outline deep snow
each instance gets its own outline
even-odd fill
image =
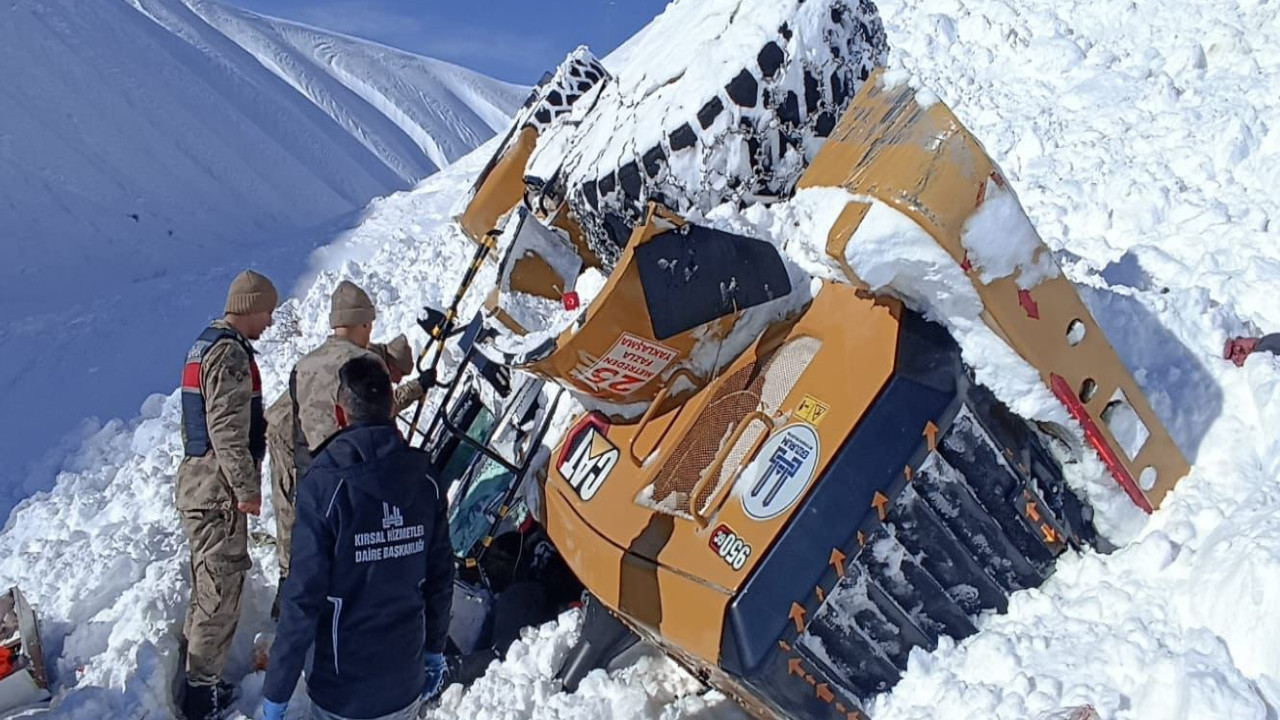
[[[83,417],[131,417],[141,396],[171,388],[174,363],[225,291],[225,276],[250,263],[272,275],[286,294],[307,267],[307,256],[375,197],[406,188],[469,151],[504,127],[527,91],[458,67],[336,34],[256,15],[205,0],[26,0],[0,6],[0,251],[0,396],[8,409],[0,423],[0,518],[18,498],[50,486],[59,456],[84,438],[53,448]],[[51,450],[48,466],[31,473],[26,465]]]
[[[1273,287],[1280,279],[1276,185],[1280,178],[1280,7],[1273,2],[1123,3],[884,0],[881,4],[896,64],[951,106],[1002,166],[1040,233],[1053,249],[1195,468],[1123,550],[1065,557],[1046,586],[1014,595],[1007,615],[982,618],[977,636],[916,655],[901,683],[869,708],[875,720],[1035,720],[1089,702],[1105,720],[1274,720],[1280,701],[1280,467],[1280,360],[1258,355],[1239,370],[1218,357],[1226,336],[1280,328]],[[169,502],[178,453],[176,397],[148,399],[141,418],[105,428],[83,446],[51,495],[26,503],[0,538],[0,581],[19,583],[40,607],[63,694],[54,718],[168,717],[164,699],[183,606],[185,549]],[[288,363],[322,336],[327,294],[340,277],[351,277],[371,290],[384,312],[378,336],[408,328],[419,305],[440,300],[460,273],[471,248],[444,219],[486,154],[484,149],[415,190],[378,201],[334,256],[360,256],[361,264],[335,262],[281,315],[286,319],[262,344],[269,396],[278,391]],[[575,615],[535,631],[470,691],[449,690],[435,718],[731,718],[742,713],[716,693],[700,694],[697,684],[666,659],[649,659],[609,676],[594,675],[575,696],[555,693],[551,668],[577,632]],[[251,579],[232,672],[244,672],[251,632],[264,626],[274,567],[269,548],[261,547]],[[259,681],[250,676],[244,684],[246,710],[253,710]]]

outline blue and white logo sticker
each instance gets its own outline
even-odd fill
[[[755,520],[763,521],[777,517],[789,509],[803,493],[813,479],[817,467],[819,452],[819,439],[813,427],[807,424],[794,424],[786,427],[772,436],[762,448],[740,486],[742,507],[747,516]]]

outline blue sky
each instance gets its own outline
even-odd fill
[[[524,2],[505,0],[225,0],[229,3],[260,13],[293,20],[365,38],[471,68],[506,81],[529,85],[535,83],[545,70],[553,69],[577,45],[586,44],[598,55],[605,55],[645,25],[665,7],[668,0],[551,0],[547,2]]]

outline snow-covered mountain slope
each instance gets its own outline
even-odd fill
[[[1106,720],[1274,720],[1280,704],[1280,487],[1280,359],[1258,355],[1239,370],[1218,357],[1226,336],[1280,328],[1273,287],[1280,282],[1280,208],[1274,192],[1280,148],[1280,6],[1247,0],[1107,4],[1034,0],[1013,5],[994,0],[882,0],[894,61],[949,103],[1003,166],[1029,213],[1188,455],[1194,470],[1126,547],[1108,556],[1086,553],[1064,558],[1045,587],[1014,595],[1009,614],[982,618],[977,636],[914,656],[903,681],[869,708],[874,720],[1041,720],[1059,708],[1092,703]],[[164,718],[185,599],[185,546],[169,503],[179,454],[177,397],[155,396],[138,419],[105,427],[82,446],[52,494],[24,504],[0,538],[0,583],[17,583],[39,604],[61,695],[51,718]],[[482,150],[415,189],[374,203],[359,227],[341,239],[326,270],[282,312],[282,323],[261,343],[268,396],[280,391],[289,363],[324,334],[329,291],[342,276],[369,288],[384,311],[376,335],[408,330],[419,306],[445,300],[471,249],[445,218],[488,153]],[[742,713],[664,659],[650,659],[609,676],[595,674],[574,696],[555,692],[552,671],[577,631],[576,617],[536,630],[471,690],[450,689],[434,716],[442,720],[739,718]],[[244,674],[252,632],[265,628],[275,569],[269,547],[257,548],[230,675]],[[249,675],[242,684],[245,715],[255,712],[261,677]],[[681,0],[670,13],[714,0]],[[301,717],[306,702],[300,694],[290,717]]]
[[[173,484],[180,458],[180,403],[177,394],[150,396],[134,421],[112,421],[91,434],[78,449],[51,493],[27,499],[14,511],[0,539],[0,585],[18,584],[39,607],[49,665],[64,696],[49,716],[79,720],[172,718],[168,684],[177,671],[177,645],[186,605],[188,550],[173,508]],[[327,332],[328,296],[340,275],[357,279],[384,310],[377,334],[380,338],[413,322],[415,310],[452,290],[468,260],[466,241],[449,226],[450,209],[493,150],[493,143],[429,178],[413,190],[373,202],[362,225],[340,238],[322,264],[331,263],[301,299],[291,299],[277,315],[277,323],[259,343],[265,395],[273,400],[283,389],[293,362]],[[268,612],[278,571],[272,546],[253,546],[254,566],[245,585],[243,614],[226,677],[239,678],[247,672],[253,634],[269,628]],[[250,531],[275,532],[269,507],[264,517],[251,520]],[[245,685],[248,711],[258,700],[253,677]],[[361,268],[349,257],[367,257]]]
[[[0,394],[7,406],[24,408],[0,421],[0,514],[46,480],[28,477],[24,467],[85,416],[132,416],[145,393],[170,388],[174,365],[193,332],[218,306],[228,277],[249,264],[265,269],[288,291],[305,266],[307,253],[331,232],[303,232],[359,210],[372,198],[408,187],[482,143],[505,125],[527,90],[446,63],[203,0],[29,0],[0,7],[0,248]]]

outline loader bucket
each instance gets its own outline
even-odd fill
[[[845,260],[847,245],[857,242],[859,225],[873,202],[888,205],[916,222],[965,270],[984,305],[983,318],[989,327],[1039,372],[1043,380],[1083,428],[1086,437],[1132,502],[1150,513],[1190,468],[1145,396],[1033,228],[1001,172],[981,146],[942,102],[922,103],[905,83],[893,87],[879,70],[863,87],[800,181],[800,188],[841,186],[860,199],[849,203],[829,234],[827,253],[842,266],[849,282],[866,286]],[[1011,214],[1029,242],[1039,246],[1014,273],[989,272],[983,265],[983,236],[990,228],[982,213],[996,202],[1006,218]]]

